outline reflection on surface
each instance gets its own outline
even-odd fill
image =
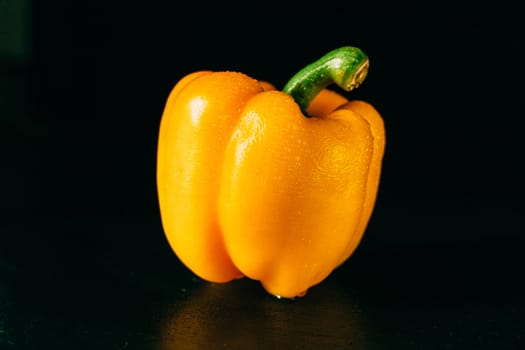
[[[348,347],[365,349],[367,341],[360,317],[361,312],[356,303],[342,288],[328,281],[310,290],[306,297],[293,301],[279,300],[265,293],[256,282],[244,279],[226,284],[212,284],[204,283],[189,294],[186,300],[172,304],[173,309],[167,311],[161,323],[161,341],[163,350],[196,348],[201,349],[213,347],[228,348],[280,348],[284,349],[318,347],[330,349]]]

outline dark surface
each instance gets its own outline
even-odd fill
[[[356,254],[321,284],[312,288],[304,298],[291,301],[278,300],[267,294],[257,282],[245,279],[227,284],[211,284],[196,279],[175,260],[161,240],[159,223],[129,218],[112,219],[88,217],[42,222],[38,230],[57,230],[72,243],[80,244],[79,237],[99,231],[98,242],[91,241],[74,252],[70,247],[49,251],[49,242],[45,246],[28,244],[23,237],[37,226],[16,224],[7,231],[20,237],[16,253],[8,254],[8,261],[31,261],[31,264],[1,264],[0,269],[0,345],[2,349],[147,349],[223,348],[390,349],[520,349],[525,343],[524,317],[525,313],[524,288],[521,281],[525,265],[523,241],[501,240],[459,241],[454,244],[394,245],[379,248],[365,241]],[[131,238],[123,241],[121,231]],[[372,229],[368,234],[372,237],[376,231]],[[417,220],[423,227],[427,222]]]
[[[252,349],[525,349],[525,258],[523,125],[524,67],[522,15],[507,8],[431,8],[404,15],[383,14],[350,16],[341,5],[340,16],[202,16],[190,26],[186,22],[189,13],[167,4],[134,4],[74,5],[67,1],[43,2],[0,0],[0,106],[1,208],[0,233],[0,349]],[[281,87],[294,72],[329,50],[344,45],[360,46],[371,58],[371,70],[365,83],[349,97],[370,101],[384,116],[387,134],[387,148],[377,205],[363,242],[353,256],[321,284],[312,288],[304,298],[292,301],[278,300],[267,294],[257,281],[244,280],[218,285],[197,280],[170,251],[162,232],[155,192],[155,158],[157,130],[165,100],[175,81],[197,69],[238,70]]]

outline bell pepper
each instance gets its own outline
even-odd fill
[[[359,48],[346,46],[332,51],[301,70],[279,91],[269,82],[259,81],[240,72],[226,71],[198,71],[184,76],[171,91],[163,111],[159,129],[157,155],[157,190],[162,227],[170,247],[183,264],[203,280],[221,283],[244,277],[259,281],[268,293],[280,298],[296,298],[304,295],[309,288],[320,283],[352,255],[361,240],[375,205],[385,144],[385,134],[383,120],[375,108],[364,101],[349,101],[342,94],[327,88],[333,82],[348,92],[361,84],[367,75],[369,60]]]

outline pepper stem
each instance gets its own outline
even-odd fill
[[[293,76],[283,88],[283,92],[289,94],[296,102],[305,116],[309,116],[306,111],[310,103],[318,93],[329,85],[334,83],[346,91],[350,91],[359,86],[365,79],[367,75],[369,64],[368,58],[359,48],[348,46],[344,46],[329,52],[316,61],[306,66]]]

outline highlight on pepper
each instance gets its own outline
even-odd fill
[[[320,283],[351,256],[361,241],[375,206],[385,145],[384,123],[378,111],[366,101],[349,100],[343,95],[327,88],[333,83],[348,92],[363,83],[369,68],[369,59],[359,48],[346,46],[334,50],[302,69],[279,91],[270,83],[254,79],[243,73],[227,71],[198,71],[183,77],[170,92],[160,123],[157,153],[157,190],[162,226],[169,245],[180,261],[199,277],[207,281],[221,283],[244,277],[259,281],[269,294],[282,298],[302,297],[312,287]]]

